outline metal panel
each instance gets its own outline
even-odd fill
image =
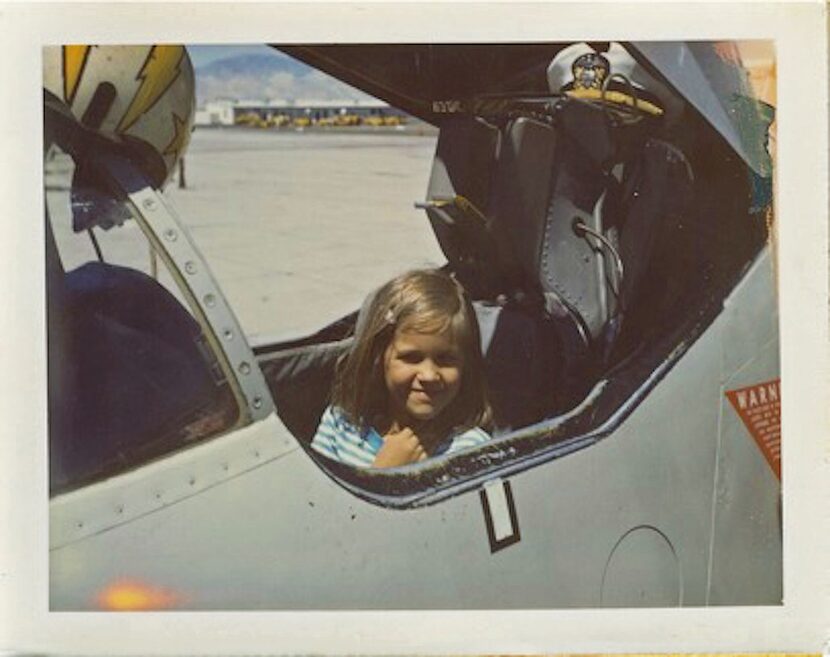
[[[283,455],[125,523],[54,549],[50,555],[52,609],[97,608],[101,592],[124,578],[167,590],[177,606],[196,609],[361,609],[594,607],[601,604],[604,574],[608,602],[633,606],[643,590],[654,604],[674,601],[674,572],[683,573],[679,604],[776,604],[780,598],[780,539],[774,532],[778,486],[752,440],[723,424],[717,505],[713,499],[718,431],[718,408],[726,416],[721,386],[721,345],[730,314],[724,313],[611,436],[573,454],[541,464],[509,478],[522,540],[492,554],[478,494],[471,490],[418,509],[396,510],[368,503],[339,486],[300,448]],[[620,561],[619,546],[637,548],[623,540],[626,536],[645,539],[644,556]],[[190,469],[206,468],[215,455],[193,449]],[[291,441],[281,426],[275,426],[269,440]],[[648,554],[660,560],[653,571],[640,571]],[[665,548],[653,533],[635,533],[646,526],[665,538]],[[770,303],[754,296],[734,303]],[[164,473],[168,460],[157,465]]]
[[[740,604],[751,592],[769,605],[782,601],[782,516],[780,483],[755,441],[723,392],[720,405],[721,420],[715,505],[713,509],[713,536],[710,592],[706,602],[710,604]],[[774,292],[771,257],[768,251],[754,266],[753,273],[733,294],[724,313],[725,330],[723,345],[723,391],[739,388],[777,379],[780,375],[776,296]]]
[[[686,579],[683,604],[704,603],[716,429],[712,413],[677,414],[678,397],[693,409],[716,404],[719,355],[714,341],[707,335],[610,439],[574,454],[542,465],[511,479],[514,501],[522,529],[522,541],[492,555],[478,496],[473,491],[425,508],[403,511],[382,508],[360,500],[337,485],[301,449],[128,523],[51,552],[53,609],[94,608],[99,595],[111,583],[125,577],[176,592],[185,607],[218,609],[401,608],[506,608],[582,607],[599,605],[603,572],[617,542],[635,526],[652,525],[671,538]]]
[[[133,208],[137,221],[169,267],[172,275],[187,297],[190,305],[217,353],[221,358],[222,368],[242,406],[243,415],[254,421],[267,417],[275,408],[263,376],[239,323],[214,278],[206,261],[192,239],[188,231],[164,197],[149,184],[131,162],[121,157],[104,153],[99,155],[100,165],[113,182],[128,198]]]
[[[669,539],[654,527],[643,526],[632,529],[616,545],[611,555],[603,577],[602,592],[602,607],[654,607],[679,605],[683,597],[683,578],[675,550]]]
[[[273,413],[262,421],[182,451],[138,469],[54,498],[50,504],[50,548],[55,549],[127,523],[176,503],[280,457],[299,446]]]
[[[778,340],[779,322],[777,300],[777,287],[772,252],[767,248],[759,256],[748,274],[739,284],[724,304],[726,317],[723,347],[723,375],[724,381],[732,377],[738,369],[759,355],[759,346]],[[773,370],[778,371],[777,359]]]
[[[782,516],[780,483],[745,426],[724,395],[721,402],[721,436],[719,449],[715,506],[713,513],[713,532],[711,582],[707,604],[741,604],[751,594],[766,604],[782,603]],[[725,390],[775,378],[778,347],[777,341],[769,344],[763,355],[726,383]]]

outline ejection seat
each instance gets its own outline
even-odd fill
[[[650,301],[642,291],[654,285],[655,262],[664,262],[671,253],[655,256],[655,245],[671,246],[672,235],[687,221],[693,173],[679,149],[650,136],[643,127],[616,126],[602,108],[578,100],[563,101],[549,117],[516,116],[495,124],[476,117],[455,117],[442,124],[427,193],[426,211],[450,266],[473,297],[481,321],[489,384],[497,429],[521,426],[565,410],[579,402],[613,359],[624,323],[641,326]]]
[[[499,129],[480,118],[454,116],[441,126],[424,206],[433,229],[452,270],[470,295],[480,323],[488,386],[496,433],[535,422],[543,417],[560,387],[558,377],[562,369],[560,339],[552,322],[547,321],[534,287],[524,284],[512,243],[503,242],[501,221],[494,218],[493,209],[510,173],[499,159],[503,137]]]

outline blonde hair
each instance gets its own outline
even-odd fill
[[[492,413],[488,402],[479,327],[472,305],[463,288],[456,280],[439,270],[413,270],[398,276],[381,287],[371,300],[364,321],[359,322],[354,343],[338,364],[332,394],[332,403],[342,409],[348,419],[358,426],[364,427],[376,417],[386,412],[388,396],[384,373],[384,355],[397,329],[424,333],[442,333],[449,330],[462,355],[461,384],[458,394],[441,414],[437,428],[442,431],[461,431],[477,426],[488,428]]]

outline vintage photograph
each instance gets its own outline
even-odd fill
[[[50,611],[595,609],[782,605],[784,593],[776,189],[776,48],[773,39],[396,43],[50,45],[43,48],[43,181],[48,372],[48,603]]]

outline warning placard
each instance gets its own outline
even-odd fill
[[[780,379],[770,381],[739,389],[726,391],[726,395],[764,455],[767,461],[779,480],[781,476],[780,463]]]

